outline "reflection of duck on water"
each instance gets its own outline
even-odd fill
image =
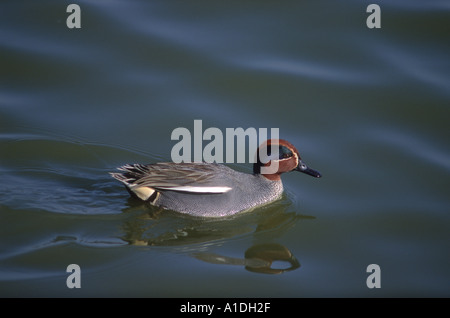
[[[167,246],[178,247],[184,250],[203,250],[215,245],[221,245],[228,240],[238,236],[265,233],[273,237],[282,235],[299,220],[310,219],[315,217],[300,215],[291,211],[292,203],[284,193],[280,200],[269,205],[262,207],[251,213],[246,213],[219,219],[193,217],[165,210],[164,213],[158,213],[158,208],[146,205],[132,206],[123,211],[131,215],[123,224],[124,235],[120,238],[132,245],[159,246]],[[136,201],[130,201],[132,205]]]
[[[276,237],[282,236],[300,220],[315,219],[311,216],[300,215],[292,210],[292,202],[285,193],[280,200],[270,205],[265,206],[252,213],[246,213],[222,219],[207,219],[181,215],[175,212],[165,211],[159,214],[157,208],[146,205],[135,205],[136,201],[130,200],[130,207],[123,211],[130,216],[123,224],[124,235],[120,238],[132,245],[136,245],[152,247],[169,247],[175,251],[185,253],[205,262],[216,264],[240,265],[253,272],[272,274],[277,274],[293,270],[301,266],[299,262],[286,247],[272,243],[258,244],[253,246],[246,251],[243,259],[219,255],[212,252],[215,247],[226,245],[228,241],[246,236],[255,237],[259,240],[269,241]]]
[[[285,272],[294,270],[300,267],[300,263],[290,251],[285,247],[279,244],[273,243],[269,243],[265,244],[260,244],[250,247],[245,253],[244,258],[236,258],[210,253],[202,252],[194,253],[194,257],[205,262],[216,264],[237,265],[245,266],[246,270],[253,272],[268,274],[280,274]],[[280,265],[283,265],[282,268],[276,268]]]

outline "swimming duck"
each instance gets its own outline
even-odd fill
[[[282,139],[269,139],[258,148],[257,159],[253,166],[253,174],[238,172],[224,165],[215,163],[181,163],[165,162],[145,165],[141,164],[128,164],[116,169],[122,172],[110,173],[112,177],[123,183],[131,195],[156,206],[195,216],[206,217],[220,217],[229,216],[274,201],[280,197],[283,191],[283,185],[280,177],[283,172],[298,171],[320,179],[321,174],[304,164],[297,149],[290,143]],[[277,157],[270,156],[272,147],[278,147]],[[259,153],[267,153],[266,160],[261,160]],[[268,169],[272,163],[276,163],[274,172]],[[265,152],[260,152],[260,147],[266,147]]]

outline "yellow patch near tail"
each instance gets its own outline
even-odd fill
[[[134,187],[130,189],[138,198],[145,201],[148,200],[155,191],[155,189],[148,187]]]

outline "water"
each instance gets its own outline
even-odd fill
[[[445,1],[377,1],[381,9],[381,29],[367,29],[367,1],[289,1],[282,5],[275,3],[188,1],[77,1],[81,9],[81,29],[67,29],[67,3],[56,1],[3,1],[0,7],[0,289],[1,297],[44,296],[82,297],[97,296],[176,297],[450,297],[449,216],[450,156],[448,121],[450,117],[449,4]],[[284,175],[285,194],[277,203],[225,220],[200,220],[169,212],[161,214],[128,198],[126,191],[107,174],[121,164],[170,161],[171,133],[177,127],[193,128],[194,119],[202,119],[203,128],[280,128],[280,136],[296,145],[305,161],[324,175],[319,180],[294,172]],[[81,269],[81,289],[69,289],[66,284],[68,264],[78,264]],[[366,284],[368,264],[379,264],[381,271],[381,288],[369,289]],[[229,164],[235,169],[251,172],[249,164]]]

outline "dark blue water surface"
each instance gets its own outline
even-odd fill
[[[450,297],[450,129],[450,6],[448,1],[377,1],[381,11],[381,28],[369,29],[366,24],[368,1],[223,1],[76,1],[81,10],[81,28],[67,28],[67,1],[1,1],[0,15],[0,297],[42,296],[83,297],[97,296],[178,297]],[[195,219],[172,212],[163,213],[130,199],[125,189],[107,173],[126,163],[146,163],[171,160],[171,132],[179,126],[193,131],[194,119],[202,120],[202,128],[278,128],[281,137],[297,146],[305,162],[324,175],[320,180],[293,172],[283,176],[285,194],[276,203],[224,220]],[[66,267],[75,263],[81,268],[81,288],[68,288]],[[379,264],[381,288],[367,288],[368,264]],[[251,172],[251,164],[228,163],[234,169]]]

